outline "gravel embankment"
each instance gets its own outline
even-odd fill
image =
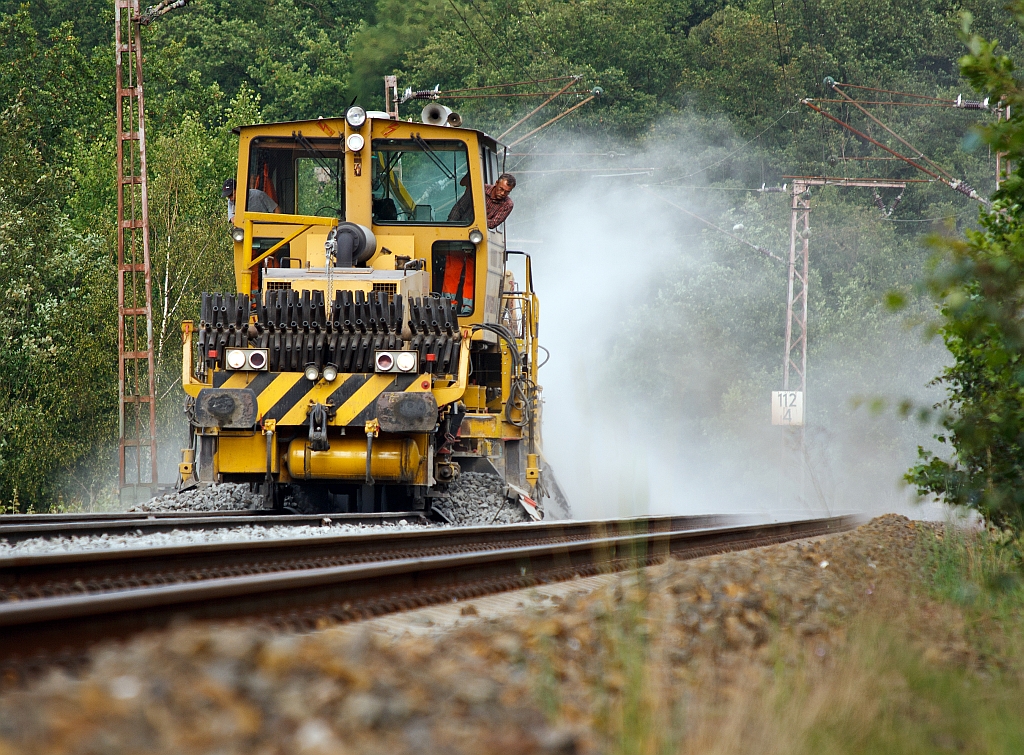
[[[853,617],[876,600],[881,589],[907,594],[918,526],[901,517],[887,515],[848,534],[683,562],[672,561],[636,574],[620,575],[589,593],[570,595],[544,608],[524,607],[501,618],[479,619],[472,603],[461,608],[466,626],[432,634],[391,638],[358,624],[305,635],[275,635],[256,629],[185,627],[96,652],[92,666],[75,681],[57,673],[25,690],[0,695],[0,755],[73,752],[177,754],[181,752],[352,755],[367,753],[419,753],[524,755],[528,753],[597,753],[616,749],[602,734],[634,701],[651,699],[672,714],[693,703],[694,679],[732,675],[753,685],[757,673],[770,674],[790,646],[823,660],[832,652]]]

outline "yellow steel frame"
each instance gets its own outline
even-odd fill
[[[314,227],[321,226],[332,227],[338,223],[336,218],[313,216],[287,215],[272,213],[246,213],[242,228],[245,232],[243,244],[244,253],[243,264],[246,269],[250,269],[257,264]],[[259,257],[253,258],[252,253],[252,244],[255,224],[293,225],[298,224],[302,226],[299,230],[293,232],[264,252]]]
[[[242,226],[246,234],[243,242],[245,253],[243,265],[248,269],[252,269],[253,265],[258,264],[284,246],[296,240],[311,228],[326,225],[332,228],[338,223],[338,219],[333,217],[318,217],[314,215],[283,215],[267,212],[248,212]],[[259,223],[267,223],[295,225],[303,226],[271,247],[254,259],[253,254],[253,226]]]
[[[484,220],[486,209],[483,192],[475,192],[473,213],[478,220],[469,226],[393,225],[375,225],[372,216],[372,142],[374,138],[409,139],[416,135],[426,139],[456,139],[464,142],[469,156],[469,174],[474,187],[482,187],[484,181],[481,161],[471,157],[480,153],[481,133],[472,130],[372,118],[355,130],[341,118],[315,121],[247,126],[240,129],[239,156],[236,178],[238,187],[248,184],[249,145],[255,137],[290,137],[298,130],[311,139],[333,138],[346,142],[349,136],[358,132],[364,139],[364,147],[357,152],[344,147],[346,220],[370,227],[378,239],[379,249],[367,264],[382,269],[394,269],[393,259],[384,249],[409,249],[415,258],[427,260],[427,269],[431,270],[432,246],[435,241],[467,240],[473,231],[482,231],[486,239],[477,246],[477,256],[475,290],[483,294],[487,289],[489,237]],[[249,213],[242,207],[235,220],[244,232],[244,240],[235,244],[236,290],[241,293],[250,293],[248,277],[253,266],[316,227],[332,226],[338,221],[334,218],[270,213]],[[253,259],[252,242],[254,229],[258,226],[290,226],[285,231],[275,230],[274,235],[287,237]],[[465,324],[484,322],[485,297],[481,295],[473,314],[459,319]],[[486,337],[476,332],[474,340]]]

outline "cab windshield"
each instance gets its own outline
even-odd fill
[[[344,218],[344,158],[342,142],[337,139],[306,139],[299,133],[292,138],[262,137],[253,139],[250,149],[246,205],[268,205],[265,199],[252,194],[253,189],[262,192],[286,214]]]
[[[380,225],[407,224],[468,226],[473,222],[473,203],[468,171],[468,151],[465,143],[457,140],[427,140],[415,137],[411,139],[375,139],[372,143],[373,185],[373,222]]]

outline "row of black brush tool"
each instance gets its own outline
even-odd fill
[[[408,317],[403,328],[404,303],[401,294],[390,298],[387,292],[337,291],[328,317],[324,292],[281,290],[257,294],[252,302],[246,294],[202,294],[199,333],[200,352],[208,369],[224,369],[224,349],[252,347],[269,349],[268,369],[272,371],[302,371],[311,364],[321,370],[330,363],[342,373],[374,372],[376,352],[383,350],[414,350],[419,353],[420,372],[451,374],[458,370],[461,336],[454,301],[431,297],[413,298],[408,301]],[[256,315],[250,324],[249,311]]]

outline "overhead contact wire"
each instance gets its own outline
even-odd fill
[[[477,6],[474,0],[467,0],[480,17],[485,26],[489,31],[494,39],[500,42],[512,60],[517,61],[518,58],[510,47],[506,38],[499,37],[482,12]],[[519,67],[523,74],[529,77],[525,69],[520,63]],[[537,84],[540,83],[530,77],[529,83]]]
[[[559,91],[553,94],[546,100],[525,116],[519,120],[497,137],[498,142],[509,134],[559,96],[564,93],[578,82],[579,77],[574,77],[569,83]]]
[[[804,99],[802,103],[846,129],[872,144],[886,151],[920,171],[943,183],[956,192],[975,200],[987,206],[991,204],[988,200],[980,196],[975,189],[964,182],[957,179],[951,179],[935,173],[869,136],[849,124],[834,116],[814,104],[808,99]]]
[[[576,104],[528,133],[509,144],[508,148],[514,147],[544,129],[595,99],[597,95],[593,95]]]
[[[739,153],[769,130],[775,126],[788,115],[795,112],[794,110],[787,110],[774,121],[753,137],[745,142],[738,148],[725,156],[716,162],[702,167],[698,170],[692,173],[683,176],[679,176],[657,185],[667,185],[674,181],[681,180],[695,176],[719,165]]]
[[[500,68],[483,45],[480,43],[468,21],[458,8],[453,0],[448,0],[449,3],[463,22],[477,47],[492,65],[497,72]]]
[[[955,102],[955,101],[923,95],[898,91],[845,83],[836,82],[836,85],[839,86],[883,93],[914,98],[932,100],[940,102]]]
[[[937,174],[918,164],[911,159],[883,144],[838,118],[826,112],[821,108],[816,106],[808,99],[804,99],[803,103],[823,116],[829,119],[863,139],[898,158],[915,168],[931,176],[937,180],[942,180],[942,177]]]
[[[766,256],[781,262],[785,262],[783,258],[730,232],[660,195],[644,185],[643,189],[655,197],[716,230],[738,242],[745,245]]]
[[[442,95],[472,91],[477,91],[518,86],[523,86],[527,84],[536,84],[567,80],[574,77],[574,75],[568,75],[566,76],[552,77],[526,81],[515,82],[504,84],[487,85],[476,87],[471,87],[438,91]]]

